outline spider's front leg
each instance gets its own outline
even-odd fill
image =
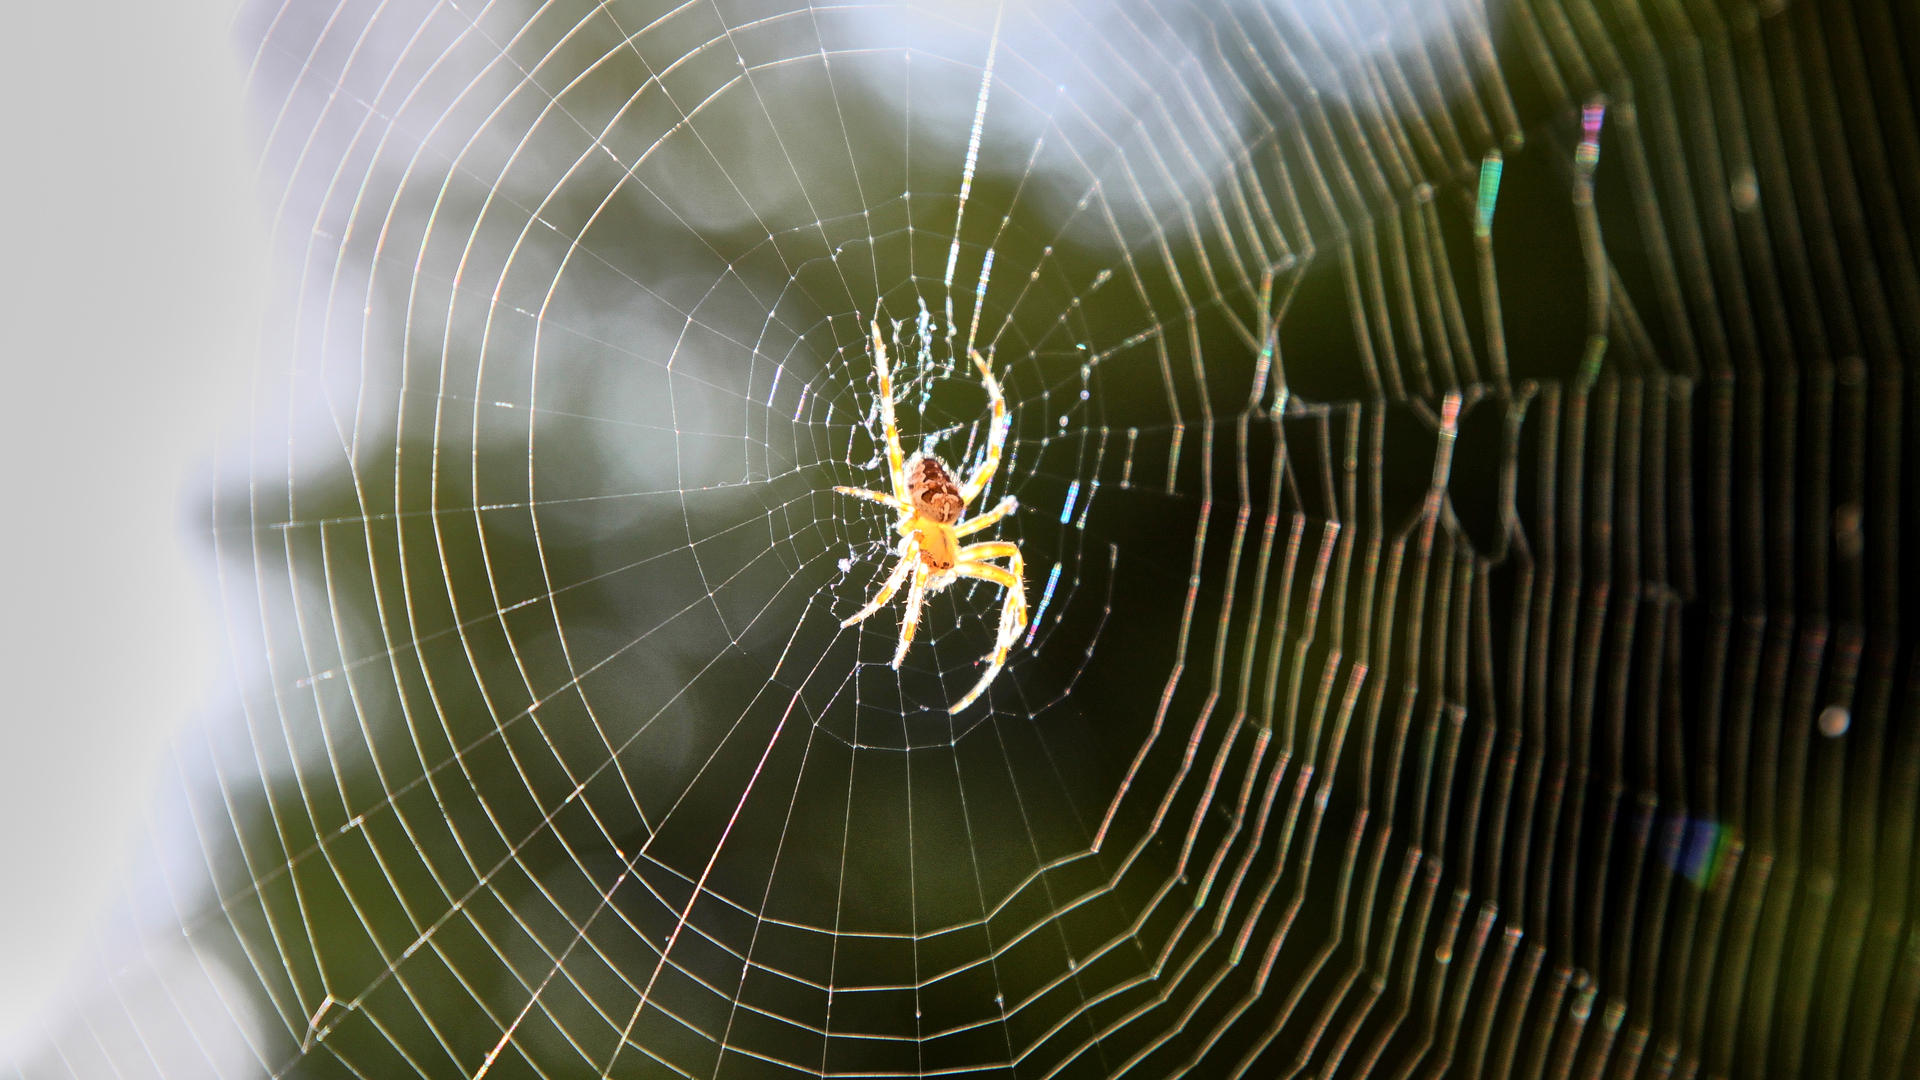
[[[975,350],[971,356],[982,377],[983,385],[987,390],[991,401],[992,415],[985,456],[980,465],[962,486],[960,495],[964,504],[969,504],[987,487],[999,464],[1010,425],[1010,419],[1002,391],[987,362]]]
[[[880,390],[880,404],[891,482],[895,499],[902,505],[910,504],[911,497],[907,487],[904,454],[900,443],[894,409],[890,359],[886,349],[876,311],[876,318],[870,321],[871,338]]]

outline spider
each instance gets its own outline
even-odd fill
[[[988,512],[961,521],[967,506],[985,489],[998,465],[1011,422],[1002,392],[986,361],[975,351],[969,351],[991,400],[992,418],[984,459],[965,482],[957,485],[949,468],[936,456],[924,452],[904,458],[895,419],[889,360],[877,318],[871,327],[892,493],[838,485],[833,491],[874,501],[901,514],[896,529],[903,537],[895,551],[899,560],[869,604],[840,624],[850,628],[886,606],[912,571],[904,619],[891,667],[898,669],[914,637],[925,598],[964,577],[986,581],[1005,589],[995,648],[987,658],[991,664],[976,685],[948,711],[955,715],[971,705],[997,676],[1028,621],[1021,551],[1015,542],[991,541],[959,546],[958,539],[990,528],[1018,507],[1010,494]],[[1008,559],[1004,567],[989,560]]]

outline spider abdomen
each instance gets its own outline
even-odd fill
[[[965,507],[958,486],[945,466],[936,456],[925,455],[913,459],[907,471],[907,487],[916,515],[941,525],[951,525],[958,521]]]

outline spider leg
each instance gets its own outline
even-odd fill
[[[1006,541],[990,541],[963,546],[958,550],[956,566],[949,573],[988,581],[1006,588],[1008,594],[1003,605],[1003,624],[1010,618],[1023,630],[1028,623],[1024,585],[1024,561],[1017,544]],[[1008,558],[1009,565],[1003,568],[986,560]]]
[[[858,612],[841,623],[842,628],[849,627],[869,617],[889,602],[904,580],[908,571],[917,563],[917,540],[910,536],[903,540],[899,548],[899,560],[880,590],[868,604]]]
[[[990,559],[1007,558],[1013,561],[1006,569],[1017,575],[1023,568],[1023,561],[1018,544],[1011,541],[1000,540],[979,542],[962,546],[957,553],[958,560],[962,562],[982,563]],[[1003,569],[997,566],[992,569]]]
[[[982,377],[983,384],[990,396],[993,418],[990,426],[985,459],[963,485],[960,493],[963,504],[970,504],[988,485],[999,464],[1010,425],[1010,419],[1002,391],[988,364],[975,350],[971,356]]]
[[[913,559],[914,571],[913,580],[908,593],[906,611],[895,655],[891,667],[898,669],[913,639],[921,613],[929,570],[917,559]]]
[[[833,491],[866,499],[904,513],[911,511],[911,505],[891,495],[863,488],[844,486],[834,486]]]
[[[1023,579],[1024,563],[1017,545],[1007,542],[986,542],[961,548],[959,560],[950,572],[955,575],[977,578],[1001,586],[1006,589],[995,647],[989,658],[989,667],[972,689],[950,708],[950,714],[957,714],[975,702],[1001,671],[1013,646],[1027,625],[1027,614]],[[1010,566],[1004,568],[982,560],[1002,557],[1010,559]]]
[[[882,337],[880,323],[877,317],[870,321],[871,336],[880,390],[880,403],[893,495],[901,506],[910,505],[910,494],[907,489],[904,456],[899,439],[894,407],[890,360]]]
[[[1013,496],[1006,496],[1001,502],[988,512],[957,524],[953,530],[956,537],[966,536],[990,528],[1004,517],[1018,508],[1017,499]]]

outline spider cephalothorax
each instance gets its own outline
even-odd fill
[[[970,353],[991,400],[992,416],[984,459],[963,484],[956,484],[950,470],[930,453],[906,458],[901,449],[893,408],[890,364],[877,319],[870,330],[880,388],[880,403],[892,493],[838,485],[834,490],[880,503],[900,512],[898,562],[870,603],[841,624],[851,627],[884,607],[911,573],[906,612],[892,665],[898,669],[915,634],[925,596],[965,577],[987,581],[1005,590],[995,648],[989,659],[991,664],[974,688],[949,710],[956,714],[972,703],[998,675],[1027,621],[1022,559],[1017,543],[997,540],[960,546],[959,538],[990,528],[1018,506],[1010,495],[985,514],[963,521],[964,510],[986,487],[998,465],[1010,424],[1003,395],[987,363],[976,352]],[[1005,568],[989,560],[1008,559]]]

